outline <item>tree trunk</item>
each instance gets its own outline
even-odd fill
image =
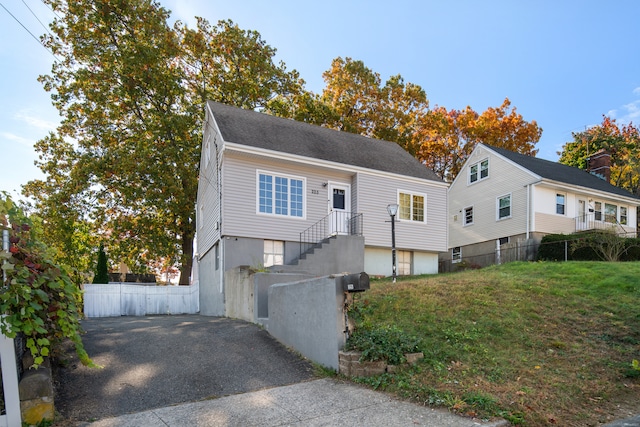
[[[190,279],[192,271],[193,259],[193,241],[192,232],[188,232],[183,234],[182,243],[182,260],[180,270],[180,278],[179,285],[190,285]]]

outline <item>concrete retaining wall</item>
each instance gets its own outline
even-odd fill
[[[345,295],[339,282],[333,275],[291,283],[281,284],[275,284],[270,287],[268,293],[269,302],[268,309],[269,318],[268,329],[269,333],[284,344],[291,347],[306,357],[324,366],[339,370],[338,353],[346,343],[344,307],[345,301]]]

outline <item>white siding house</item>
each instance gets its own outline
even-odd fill
[[[438,273],[438,253],[447,250],[447,184],[395,143],[377,140],[215,103],[209,101],[205,119],[197,205],[197,253],[201,298],[200,305],[202,314],[224,315],[225,272],[241,265],[257,267],[294,264],[304,250],[301,240],[307,243],[310,237],[300,235],[311,228],[317,241],[332,235],[357,234],[364,243],[364,265],[352,265],[371,275],[391,276],[391,227],[386,205],[396,203],[401,206],[395,226],[400,273],[411,274]],[[346,272],[330,271],[326,274]]]
[[[636,214],[640,199],[627,191],[614,186],[602,179],[585,171],[557,163],[478,143],[449,189],[449,252],[440,259],[454,263],[467,260],[481,265],[493,263],[496,254],[505,245],[521,245],[529,249],[535,248],[545,234],[560,233],[569,234],[578,231],[612,226],[621,234],[635,237],[637,230]]]

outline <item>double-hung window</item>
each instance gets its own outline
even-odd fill
[[[461,247],[453,247],[452,250],[451,257],[452,255],[452,263],[457,263],[461,262],[462,258],[461,251]]]
[[[627,213],[627,207],[620,207],[620,218],[619,223],[622,225],[627,225],[628,220]]]
[[[300,178],[281,175],[264,172],[258,172],[258,212],[264,214],[270,214],[282,216],[297,217],[304,218],[304,180]]]
[[[563,194],[556,194],[556,213],[560,215],[565,215],[565,197],[567,197]]]
[[[399,202],[399,207],[398,218],[401,220],[409,220],[419,222],[426,222],[425,210],[426,206],[426,196],[422,194],[411,193],[407,192],[399,192],[398,198]]]
[[[473,206],[469,207],[464,208],[464,224],[465,226],[470,225],[472,225],[474,221]]]
[[[602,203],[597,201],[595,202],[594,203],[594,219],[597,221],[602,221]]]
[[[471,165],[469,169],[469,183],[473,183],[483,179],[487,178],[489,174],[489,160],[485,159],[477,163]]]
[[[264,261],[263,266],[267,267],[275,265],[284,265],[284,241],[264,240]]]
[[[497,219],[499,220],[511,217],[511,193],[497,198]]]

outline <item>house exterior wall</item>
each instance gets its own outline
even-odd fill
[[[396,178],[373,173],[341,171],[322,167],[315,167],[256,156],[249,156],[243,153],[225,153],[225,162],[222,175],[225,189],[223,193],[222,232],[225,236],[252,237],[294,242],[299,240],[299,234],[329,214],[329,186],[324,183],[340,183],[349,185],[351,192],[351,211],[363,214],[363,231],[366,246],[390,247],[390,225],[386,206],[390,203],[397,203],[399,190],[424,194],[426,199],[426,223],[398,220],[396,226],[396,240],[398,249],[432,251],[446,250],[446,197],[446,184],[439,183],[427,184],[424,180]],[[305,218],[282,217],[257,213],[256,190],[257,171],[271,172],[305,179]]]
[[[226,235],[288,241],[299,241],[300,233],[329,214],[329,202],[328,186],[322,186],[329,181],[352,184],[352,173],[312,167],[258,156],[252,156],[242,153],[225,152],[223,179],[225,184],[222,198],[223,214],[222,233]],[[300,218],[261,214],[257,212],[257,175],[259,170],[304,179],[304,217]]]
[[[392,254],[390,249],[367,247],[365,250],[365,260],[364,271],[371,276],[392,276]],[[438,271],[438,254],[432,252],[414,251],[412,259],[412,274],[416,275],[425,274],[436,274]]]
[[[528,185],[536,181],[536,177],[527,171],[508,162],[481,146],[478,146],[450,187],[449,192],[449,247],[463,246],[520,234],[526,232],[527,228]],[[468,181],[470,165],[480,162],[485,159],[489,160],[489,176],[470,185]],[[498,220],[497,198],[507,194],[511,194],[511,217]],[[464,210],[468,207],[473,207],[473,224],[464,226]]]
[[[595,202],[600,202],[603,210],[606,203],[617,206],[618,216],[616,220],[620,221],[620,207],[627,208],[627,225],[615,225],[617,231],[632,234],[636,231],[637,218],[636,205],[621,199],[595,192],[577,191],[569,189],[559,184],[555,186],[550,183],[541,183],[533,187],[533,193],[534,220],[532,230],[547,234],[558,233],[569,234],[576,231],[576,218],[580,217],[579,200],[584,201],[586,210],[585,229],[590,229],[594,226],[606,228],[607,224],[602,221],[595,221],[599,224],[594,224],[594,216]],[[556,194],[561,194],[565,196],[565,214],[556,213]]]
[[[441,261],[450,262],[452,258],[452,248],[461,248],[462,261],[468,260],[473,264],[488,265],[496,252],[496,243],[499,239],[508,237],[510,243],[519,242],[520,250],[526,246],[529,259],[543,235],[558,233],[570,234],[576,232],[577,228],[582,230],[605,228],[610,225],[603,221],[593,224],[595,202],[601,202],[603,219],[605,203],[617,206],[618,218],[620,221],[620,207],[625,207],[627,212],[626,225],[615,224],[616,231],[634,235],[636,231],[638,202],[631,198],[621,197],[611,193],[583,188],[542,178],[482,145],[478,145],[449,189],[449,250],[439,256]],[[497,198],[507,194],[511,194],[511,218],[498,219]],[[469,170],[472,165],[479,164],[484,160],[488,160],[488,176],[471,184]],[[557,213],[557,194],[564,195],[564,213]],[[473,222],[465,226],[465,208],[473,208]],[[587,217],[583,225],[577,224],[576,217]],[[580,208],[582,200],[585,208]]]
[[[196,220],[197,226],[197,251],[200,256],[204,256],[213,246],[220,236],[219,223],[220,219],[219,198],[219,158],[221,149],[222,139],[212,120],[210,120],[207,112],[206,124],[203,131],[203,143],[200,167],[200,173],[197,198]]]
[[[199,298],[200,314],[208,316],[225,316],[225,299],[224,290],[222,286],[221,268],[216,269],[215,255],[216,253],[215,249],[209,251],[199,259],[199,273],[200,285]]]
[[[440,183],[428,183],[424,181],[399,178],[382,177],[375,174],[357,173],[358,212],[364,214],[364,222],[363,233],[365,237],[365,246],[370,247],[391,248],[390,218],[387,209],[387,204],[398,203],[399,191],[420,194],[425,196],[425,210],[426,222],[419,222],[396,219],[395,229],[396,235],[396,248],[402,250],[432,251],[437,252],[447,249],[447,225],[446,221],[447,199],[447,185]]]

